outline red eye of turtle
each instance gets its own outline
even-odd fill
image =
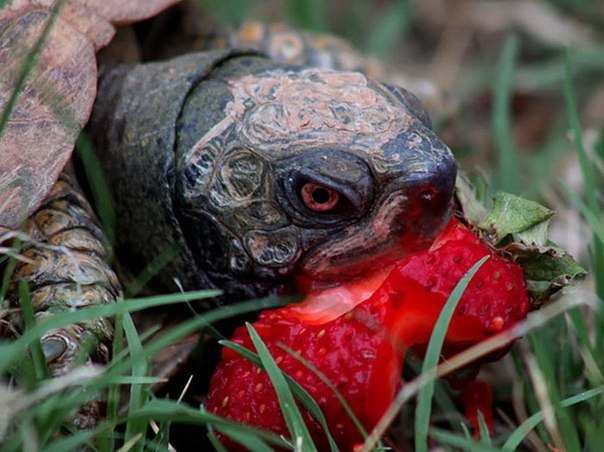
[[[307,182],[302,186],[301,193],[302,199],[305,205],[313,211],[322,212],[326,212],[332,210],[338,203],[340,196],[338,192],[321,184],[311,182]]]

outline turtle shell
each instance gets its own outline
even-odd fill
[[[138,270],[164,255],[166,262],[158,278],[165,276],[162,286],[172,286],[171,275],[179,275],[180,279],[187,282],[186,287],[208,287],[212,286],[197,269],[173,209],[173,187],[171,183],[178,120],[186,98],[192,89],[223,61],[245,53],[228,50],[187,54],[169,61],[130,65],[120,65],[100,75],[99,96],[88,128],[105,170],[106,177],[115,197],[118,221],[117,230],[118,241],[123,244],[136,243],[141,245],[121,257],[128,269]]]
[[[115,31],[113,25],[129,23],[150,17],[179,0],[139,0],[124,2],[120,0],[69,0],[61,2],[46,0],[36,1],[12,0],[0,12],[0,65],[2,72],[0,79],[0,219],[0,237],[9,230],[18,229],[48,194],[71,155],[79,133],[89,117],[95,97],[97,76],[95,52],[110,41]]]

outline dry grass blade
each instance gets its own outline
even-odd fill
[[[17,416],[22,412],[31,408],[55,394],[75,386],[82,386],[96,378],[102,373],[102,368],[95,366],[78,367],[64,376],[51,379],[46,382],[35,391],[28,393],[24,393],[19,390],[11,389],[5,385],[0,385],[0,442],[2,441],[11,420]]]
[[[525,396],[524,383],[521,379],[514,380],[512,400],[513,408],[519,424],[523,423],[530,417],[526,408],[526,400]],[[534,450],[538,452],[544,452],[549,451],[547,447],[539,436],[533,430],[527,434],[526,439]],[[514,424],[510,422],[508,425],[510,428],[514,428]]]
[[[522,346],[522,353],[535,394],[535,396],[543,414],[543,422],[557,448],[564,450],[564,443],[559,433],[558,424],[555,413],[554,407],[547,388],[547,380],[538,363],[534,355],[530,352],[526,346]]]

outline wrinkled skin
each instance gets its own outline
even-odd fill
[[[421,249],[425,249],[448,220],[456,170],[452,155],[431,130],[429,118],[415,97],[406,91],[368,80],[364,75],[313,68],[280,67],[259,56],[223,52],[185,56],[170,62],[138,66],[135,70],[119,67],[103,78],[91,126],[117,205],[119,253],[137,271],[164,255],[174,257],[154,281],[166,290],[174,289],[174,276],[184,289],[219,287],[235,298],[265,295],[275,291],[291,276],[301,274],[328,284],[348,279]],[[167,96],[175,106],[166,106]]]

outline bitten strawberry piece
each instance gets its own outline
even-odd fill
[[[378,303],[362,304],[349,314],[323,325],[306,325],[297,319],[281,317],[278,313],[265,312],[254,326],[280,368],[302,385],[319,404],[330,426],[330,431],[343,450],[349,450],[355,442],[361,441],[362,437],[344,410],[333,391],[314,373],[278,345],[283,343],[309,360],[340,390],[363,424],[370,428],[379,419],[390,403],[398,387],[402,365],[402,355],[396,352],[387,336],[379,331],[379,325],[371,325],[370,318],[381,323],[388,309]],[[287,428],[281,413],[278,401],[267,374],[258,367],[230,350],[224,349],[222,361],[212,379],[207,406],[209,411],[288,436]],[[303,416],[320,450],[327,448],[326,440],[318,423],[305,412]],[[254,350],[246,330],[241,328],[236,331],[232,340],[250,349]]]
[[[498,256],[457,220],[453,220],[429,250],[398,261],[386,277],[373,275],[368,278],[366,287],[359,281],[330,290],[330,297],[320,293],[309,294],[303,303],[272,311],[263,312],[254,326],[281,369],[303,386],[317,402],[325,415],[333,437],[343,450],[348,450],[362,440],[362,436],[328,385],[303,364],[282,348],[282,343],[309,361],[335,385],[347,401],[367,431],[371,430],[389,406],[400,384],[404,354],[409,347],[427,344],[439,314],[452,290],[464,274],[483,256],[490,256],[467,287],[450,324],[445,343],[450,349],[459,350],[480,341],[524,318],[530,306],[522,271],[519,266]],[[229,349],[224,349],[222,359],[211,381],[207,407],[211,412],[285,435],[289,435],[277,399],[266,372]],[[305,420],[319,447],[326,448],[326,439],[319,424],[304,412]],[[253,351],[253,346],[246,329],[242,327],[236,331],[232,340]],[[367,299],[367,288],[378,285],[378,289]]]
[[[478,413],[480,412],[489,431],[493,432],[493,396],[491,388],[487,383],[480,381],[473,381],[465,386],[461,391],[459,398],[463,404],[466,418],[469,420],[474,429],[474,437],[480,438],[480,430]]]
[[[414,280],[431,291],[448,297],[457,283],[471,267],[475,263],[481,258],[487,255],[492,256],[483,265],[468,286],[458,306],[456,314],[474,316],[481,320],[485,332],[498,332],[526,315],[530,306],[523,272],[520,266],[497,255],[484,244],[467,228],[456,219],[452,219],[445,231],[437,239],[428,252],[415,254],[398,264],[396,268],[400,278],[392,278],[393,283],[406,277]]]

